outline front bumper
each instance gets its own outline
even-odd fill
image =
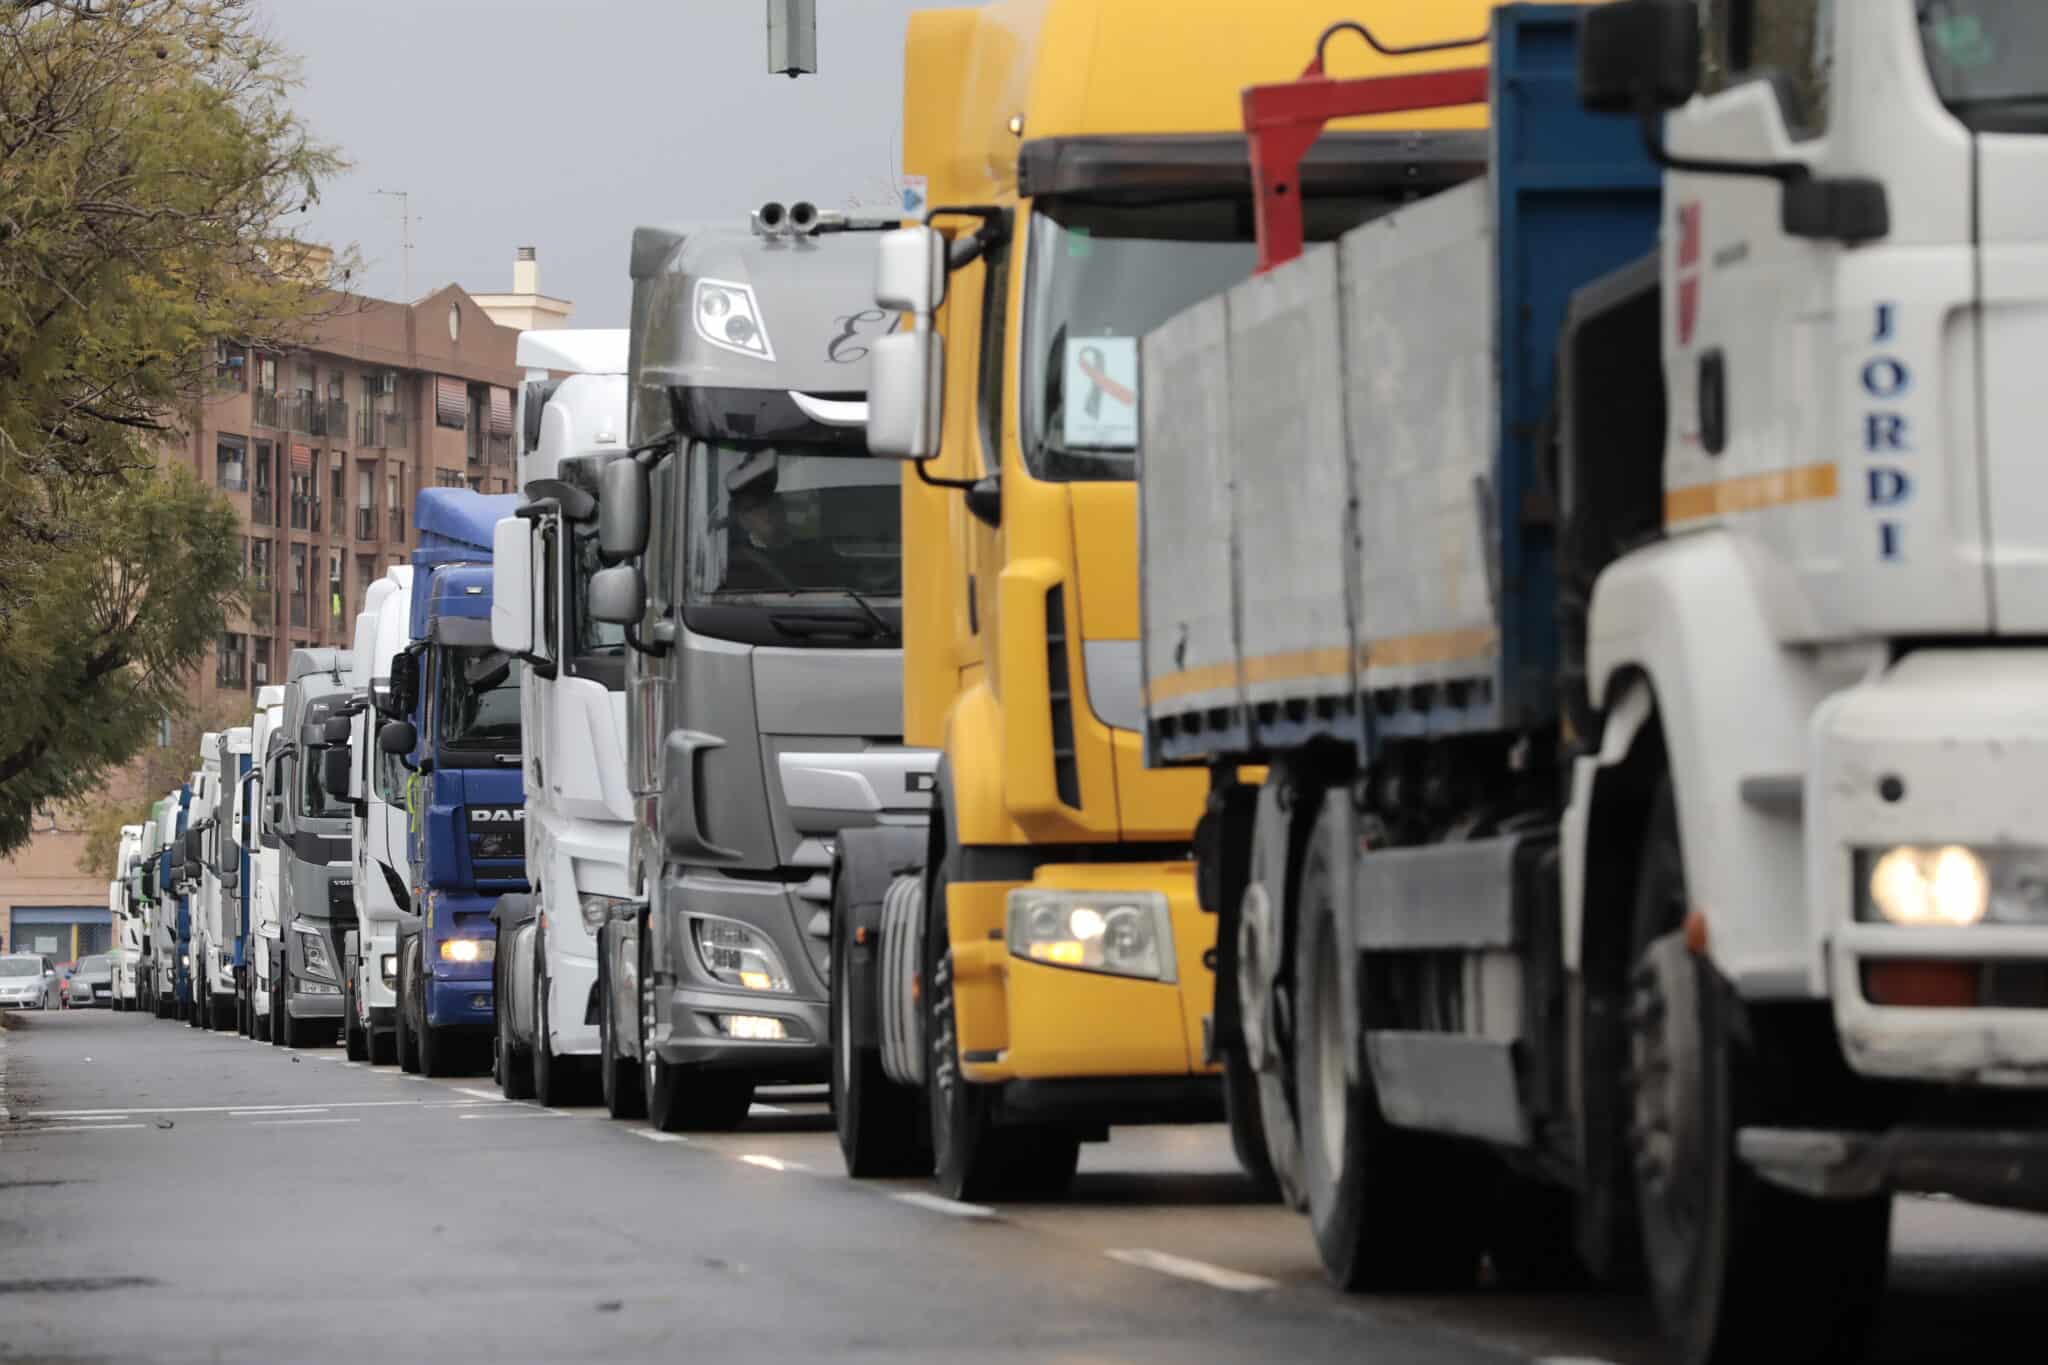
[[[671,1064],[750,1072],[765,1080],[813,1081],[829,1076],[829,1005],[807,946],[800,937],[790,890],[778,883],[750,882],[698,873],[664,875],[658,907],[662,917],[653,955],[657,963],[656,1020],[652,1044],[657,1055]],[[689,935],[688,919],[697,914],[740,921],[770,939],[790,976],[791,992],[752,991],[722,983],[704,969]],[[718,1018],[735,1014],[780,1020],[787,1038],[773,1041],[730,1037],[719,1025]],[[812,908],[803,902],[805,919]]]
[[[547,1026],[552,1054],[558,1057],[595,1056],[599,1050],[599,1032],[596,1023],[585,1023],[597,977],[596,956],[556,951],[552,927],[546,945],[549,956],[547,967],[549,985]]]
[[[315,994],[302,991],[295,980],[286,999],[286,1010],[291,1018],[302,1020],[340,1020],[343,1015],[343,997],[338,991],[333,994]]]
[[[1809,1197],[1845,1199],[1891,1192],[1941,1193],[1984,1204],[2048,1212],[2048,1134],[2037,1130],[1969,1130],[1903,1127],[1880,1133],[1751,1128],[1738,1135],[1739,1156],[1767,1180]]]
[[[1926,650],[1906,656],[1883,677],[1830,699],[1813,720],[1815,767],[1806,784],[1809,900],[1818,909],[1816,954],[1850,1068],[1870,1078],[2048,1089],[2048,999],[2014,1001],[1988,991],[1971,1007],[1888,1005],[1873,1002],[1866,988],[1866,968],[1890,962],[1971,963],[1985,970],[2048,963],[2048,924],[1982,924],[1966,928],[1915,928],[1856,920],[1853,862],[1856,851],[1922,843],[1994,846],[2048,841],[2048,721],[2037,702],[2048,681],[2048,650]]]
[[[1037,868],[1028,886],[1069,891],[1155,890],[1167,897],[1177,981],[1170,984],[1053,965],[1012,956],[1007,941],[1007,898],[1017,883],[956,883],[948,888],[949,937],[952,944],[956,1010],[963,1074],[976,1083],[1087,1078],[1199,1076],[1215,1071],[1201,1062],[1203,1021],[1213,1008],[1215,976],[1204,960],[1215,942],[1216,919],[1198,908],[1192,862],[1131,864],[1049,864]]]
[[[434,976],[426,982],[426,1012],[428,1025],[439,1028],[468,1028],[489,1029],[494,1026],[492,983],[488,975],[481,980],[450,979]]]

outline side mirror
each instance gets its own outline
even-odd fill
[[[945,359],[942,339],[930,329],[889,334],[870,343],[866,445],[872,454],[921,461],[938,455],[943,424]]]
[[[304,721],[299,728],[298,742],[301,747],[310,749],[326,747],[328,743],[326,721]]]
[[[516,516],[499,519],[493,530],[493,597],[489,616],[493,647],[521,659],[534,652],[531,600],[533,556],[532,522]]]
[[[1583,108],[1595,113],[1628,114],[1668,110],[1683,106],[1696,92],[1701,49],[1700,20],[1696,0],[1618,0],[1585,10],[1579,19],[1578,97]]]
[[[419,678],[419,656],[406,650],[394,656],[391,666],[389,693],[390,714],[401,716],[413,710],[416,703]]]
[[[886,311],[929,316],[945,302],[947,283],[946,242],[941,234],[927,225],[890,230],[877,236],[876,303]]]
[[[202,831],[197,828],[188,828],[183,837],[181,852],[183,861],[187,864],[194,864],[201,861],[202,851]]]
[[[416,726],[409,720],[399,719],[386,722],[378,731],[378,742],[380,750],[386,753],[403,756],[410,753],[416,746],[418,737]]]
[[[324,724],[324,745],[329,746],[348,743],[351,733],[351,719],[346,716],[336,716],[328,719]]]
[[[645,584],[639,567],[629,564],[618,564],[600,570],[591,577],[589,589],[589,609],[593,619],[610,624],[636,625],[645,611],[646,599]]]
[[[238,866],[231,864],[220,869],[217,875],[223,890],[231,893],[239,890],[239,870]]]
[[[321,756],[321,786],[328,795],[341,800],[347,800],[350,795],[350,780],[352,764],[352,752],[346,744],[328,748]]]
[[[644,553],[648,537],[648,472],[633,459],[621,458],[608,463],[600,473],[599,524],[600,553],[607,564],[616,564]]]

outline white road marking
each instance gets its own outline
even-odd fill
[[[302,1115],[325,1114],[329,1112],[329,1106],[299,1106],[282,1108],[266,1106],[248,1109],[229,1110],[229,1117],[250,1117],[284,1115]]]
[[[480,1106],[456,1116],[460,1119],[469,1120],[475,1119],[497,1120],[539,1117],[569,1117],[565,1112],[542,1110],[521,1105],[497,1109]]]
[[[650,1129],[630,1129],[634,1135],[653,1142],[662,1143],[688,1144],[691,1140],[684,1135],[668,1133]]]
[[[261,1119],[252,1121],[251,1126],[293,1126],[317,1124],[356,1124],[361,1122],[360,1118],[348,1117],[314,1118],[303,1117],[301,1118]]]
[[[285,1113],[305,1110],[305,1105],[282,1104],[269,1106],[231,1105],[177,1107],[138,1107],[122,1110],[104,1109],[54,1110],[33,1111],[24,1117],[37,1118],[91,1119],[137,1115],[164,1115],[243,1112],[252,1113]],[[420,1107],[423,1102],[416,1100],[330,1102],[327,1108]]]
[[[753,1103],[750,1108],[750,1114],[788,1114],[789,1110],[780,1106],[758,1103]]]
[[[364,1064],[351,1060],[345,1060],[341,1063],[344,1067],[353,1069],[361,1066]]]
[[[992,1218],[998,1213],[994,1208],[952,1200],[923,1191],[908,1191],[892,1194],[896,1200],[955,1217],[975,1219]]]
[[[808,1167],[800,1163],[785,1161],[775,1157],[763,1154],[744,1154],[739,1157],[742,1162],[762,1168],[780,1172],[787,1171],[808,1172]]]
[[[77,1121],[82,1122],[102,1122],[128,1118],[129,1114],[124,1112],[117,1114],[110,1114],[102,1116],[83,1116]]]
[[[111,1123],[107,1124],[84,1124],[62,1125],[21,1130],[20,1135],[30,1135],[42,1133],[65,1133],[98,1132],[141,1129],[148,1126],[140,1123]]]
[[[496,1092],[462,1087],[453,1087],[454,1092],[480,1099],[503,1103],[503,1096]]]
[[[1206,1284],[1212,1287],[1237,1292],[1256,1292],[1278,1288],[1278,1281],[1155,1250],[1142,1249],[1109,1249],[1103,1253],[1110,1258],[1125,1264]]]

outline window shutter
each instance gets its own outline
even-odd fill
[[[510,436],[513,428],[513,406],[511,390],[494,385],[490,390],[491,434],[495,436]]]
[[[294,444],[292,448],[292,465],[295,472],[310,472],[313,465],[313,451],[309,445],[299,444]]]
[[[462,380],[446,376],[437,376],[436,387],[436,419],[438,424],[457,429],[465,428],[467,400],[466,386]]]

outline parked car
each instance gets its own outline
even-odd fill
[[[113,996],[113,965],[111,957],[105,953],[80,958],[69,979],[69,1002],[72,1006],[111,1008]]]
[[[37,954],[16,953],[0,956],[0,1007],[54,1009],[60,1004],[62,993],[61,980],[48,958]]]

